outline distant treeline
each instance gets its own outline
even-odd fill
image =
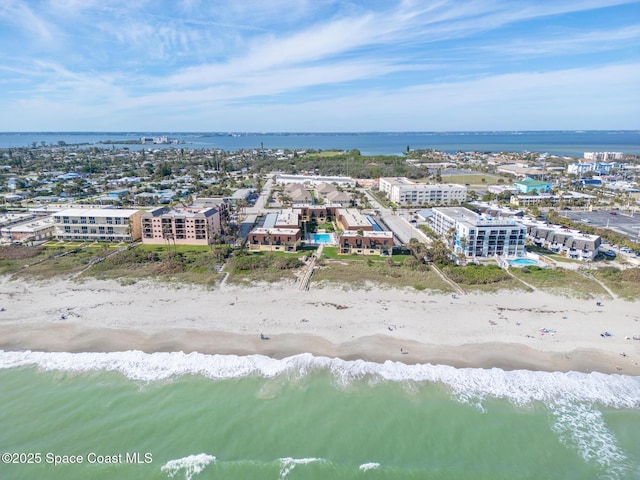
[[[356,178],[373,178],[399,176],[405,176],[411,178],[423,178],[429,176],[429,170],[423,166],[415,166],[407,163],[404,157],[392,156],[362,156],[358,150],[353,150],[346,152],[331,152],[331,156],[321,152],[308,154],[301,156],[294,155],[291,159],[282,159],[266,156],[259,156],[253,160],[251,166],[252,170],[265,173],[275,171],[294,174],[303,172],[316,173],[321,175],[348,176]]]

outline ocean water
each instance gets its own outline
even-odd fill
[[[110,145],[98,144],[98,142],[113,141],[137,140],[142,136],[167,136],[185,143],[177,145],[116,145],[134,150],[141,149],[174,148],[221,149],[227,151],[264,148],[273,149],[319,149],[323,150],[338,149],[344,150],[359,149],[363,155],[402,155],[408,146],[413,149],[433,149],[450,153],[461,151],[500,152],[518,152],[527,151],[575,157],[581,157],[585,151],[616,151],[640,155],[640,131],[526,131],[522,132],[434,132],[364,133],[267,133],[227,134],[171,132],[55,132],[0,132],[0,148],[23,147],[31,146],[33,142],[57,145],[58,141],[74,144],[94,145],[110,149]]]
[[[260,356],[241,357],[175,353],[146,354],[139,352],[71,354],[67,353],[0,352],[0,478],[5,479],[309,479],[640,479],[640,376],[467,369],[428,365],[380,364],[301,355],[278,360]],[[68,463],[72,458],[83,463]]]

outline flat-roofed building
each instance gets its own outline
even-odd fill
[[[0,237],[3,241],[10,242],[19,242],[38,241],[50,239],[54,234],[55,230],[55,226],[53,217],[41,217],[36,219],[32,219],[0,228]]]
[[[399,205],[416,205],[439,204],[449,205],[453,202],[465,202],[468,189],[464,186],[456,184],[432,184],[416,183],[411,181],[405,177],[389,177],[385,178],[380,178],[379,189],[388,195],[389,200]]]
[[[339,238],[339,253],[344,254],[378,255],[387,256],[391,256],[393,247],[393,233],[389,231],[364,231],[344,230]]]
[[[35,217],[33,213],[21,213],[17,214],[9,213],[0,214],[0,228],[8,227],[8,226],[17,224],[22,223],[31,219]]]
[[[532,179],[533,178],[524,178],[526,179],[516,182],[512,185],[522,193],[526,194],[535,192],[538,193],[544,193],[548,192],[553,187],[550,183]]]
[[[480,215],[468,209],[460,207],[441,207],[431,209],[432,215],[430,222],[432,227],[453,249],[456,254],[462,254],[467,257],[514,256],[523,256],[526,234],[526,228],[523,224],[512,219],[498,218]]]
[[[285,174],[280,174],[275,177],[276,184],[301,183],[301,184],[316,185],[322,183],[330,183],[339,185],[356,187],[356,182],[352,177],[330,176],[301,175]]]
[[[208,245],[214,242],[215,236],[221,232],[222,218],[221,208],[215,206],[201,208],[188,207],[171,209],[166,207],[159,207],[146,212],[141,216],[142,240],[143,244],[163,244],[170,240],[183,245]]]
[[[573,204],[591,204],[597,197],[593,195],[586,194],[581,192],[567,192],[561,195],[542,194],[538,195],[514,195],[510,197],[510,204],[522,207],[526,207],[534,205],[544,204],[552,206],[562,202]]]
[[[250,251],[286,251],[291,252],[297,250],[301,243],[301,232],[299,228],[256,228],[249,233],[247,240],[248,246]]]
[[[284,209],[279,213],[277,215],[274,225],[274,227],[279,228],[297,228],[300,226],[299,215],[294,209],[290,208],[288,209]]]
[[[104,241],[127,242],[135,241],[141,239],[141,227],[140,218],[143,212],[141,210],[108,208],[68,208],[54,213],[55,235],[58,240],[73,241]]]
[[[351,230],[356,231],[360,230],[365,231],[372,231],[374,230],[373,226],[365,216],[356,209],[347,209],[339,208],[336,213],[337,221],[343,230]]]
[[[299,214],[299,220],[302,222],[310,222],[323,223],[332,221],[336,219],[337,211],[341,206],[337,204],[314,205],[310,204],[299,204],[293,206],[293,211]]]

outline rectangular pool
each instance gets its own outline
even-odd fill
[[[331,245],[335,244],[334,237],[333,233],[312,233],[308,234],[309,242],[315,244],[320,244]]]

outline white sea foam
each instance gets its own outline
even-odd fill
[[[168,461],[165,465],[161,467],[161,472],[167,472],[169,478],[173,478],[181,472],[184,471],[184,476],[185,480],[191,480],[194,475],[202,472],[208,465],[216,460],[215,456],[210,455],[203,453],[192,455],[178,459]]]
[[[380,464],[378,463],[372,462],[370,463],[366,463],[359,466],[359,470],[364,471],[366,471],[379,468]]]
[[[561,442],[567,446],[575,448],[586,462],[598,465],[607,475],[602,478],[615,479],[629,478],[630,468],[627,456],[619,446],[615,435],[608,428],[600,411],[583,403],[570,403],[559,401],[551,409],[554,420],[552,427],[553,431],[557,434]]]
[[[304,465],[315,462],[321,461],[323,459],[315,458],[309,458],[297,459],[289,457],[279,459],[281,464],[280,475],[280,480],[286,479],[289,473],[298,465]]]
[[[302,354],[280,359],[258,355],[240,356],[174,352],[168,353],[163,352],[148,354],[138,351],[103,353],[54,353],[25,351],[13,352],[0,351],[0,369],[34,366],[44,369],[80,373],[94,371],[117,371],[134,380],[149,381],[163,380],[184,375],[199,375],[213,379],[226,379],[253,376],[272,378],[282,375],[303,376],[318,370],[330,371],[338,386],[347,386],[354,382],[365,381],[370,383],[411,381],[421,383],[441,383],[447,385],[459,400],[470,404],[479,403],[486,397],[503,398],[519,405],[525,405],[537,401],[552,405],[560,400],[572,403],[600,404],[620,408],[640,408],[640,377],[595,373],[518,371],[505,371],[500,369],[456,368],[448,366],[424,364],[412,365],[389,361],[382,364],[360,360],[352,361]]]

